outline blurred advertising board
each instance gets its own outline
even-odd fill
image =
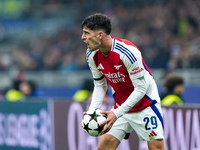
[[[0,150],[47,150],[51,149],[51,134],[50,127],[51,125],[50,120],[50,116],[48,111],[47,102],[0,102]]]
[[[82,127],[81,129],[80,124],[82,117],[83,111],[87,110],[88,106],[86,103],[69,102],[55,101],[54,106],[54,120],[55,124],[54,129],[54,134],[55,132],[54,139],[55,141],[54,150],[94,150],[98,143],[99,138],[92,137],[83,132]],[[198,107],[162,107],[163,112],[163,116],[164,122],[165,150],[200,150],[200,106]],[[119,146],[117,150],[133,150],[131,149],[140,150],[148,150],[146,142],[138,140],[137,135],[133,132],[130,136],[129,140],[123,140]],[[105,104],[102,107],[103,110],[108,110],[113,106]]]
[[[88,106],[87,102],[80,103],[66,100],[64,101],[55,100],[57,101],[39,102],[19,102],[21,103],[3,102],[0,103],[0,150],[94,150],[98,143],[99,137],[93,137],[86,134],[80,126],[83,112],[87,110]],[[164,124],[165,126],[164,130],[165,140],[165,150],[200,150],[200,106],[190,107],[183,106],[185,107],[163,107]],[[148,150],[146,142],[138,140],[137,135],[133,132],[130,136],[129,140],[123,140],[117,150]],[[113,106],[105,103],[102,107],[103,110],[108,110]]]

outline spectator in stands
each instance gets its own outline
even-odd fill
[[[74,95],[73,96],[73,100],[79,102],[87,101],[87,100],[91,101],[92,99],[92,94],[94,86],[93,80],[89,79],[85,79],[80,89],[76,91]],[[113,102],[112,98],[111,100],[111,95],[113,94],[109,94],[110,91],[108,90],[104,99],[104,101],[111,102],[109,101]]]
[[[163,106],[178,105],[180,106],[184,104],[182,97],[181,97],[184,91],[184,81],[183,77],[180,76],[174,73],[169,73],[164,79],[163,86],[163,90],[161,94],[160,93],[161,103]]]
[[[126,1],[120,0],[116,3],[113,4],[114,0],[108,1],[95,1],[89,6],[87,2],[83,3],[76,3],[77,0],[70,2],[64,2],[64,0],[54,1],[56,0],[43,2],[34,2],[30,4],[31,9],[29,10],[23,9],[19,11],[31,11],[29,17],[30,22],[24,23],[22,19],[17,20],[18,23],[14,27],[12,21],[5,21],[8,19],[3,19],[0,23],[0,70],[7,71],[14,69],[29,71],[47,70],[64,72],[88,69],[84,63],[87,61],[83,60],[82,40],[76,38],[80,36],[79,22],[84,16],[90,13],[94,10],[99,10],[105,13],[110,14],[113,19],[113,36],[128,39],[137,44],[141,51],[148,66],[153,69],[166,69],[172,71],[178,68],[200,68],[200,56],[198,48],[200,44],[199,38],[200,32],[200,26],[199,11],[200,1],[184,1],[180,4],[179,0],[167,1],[168,0],[160,1],[153,0],[151,1],[138,0],[132,1],[130,0]],[[54,25],[49,26],[45,18],[55,23]],[[72,8],[73,5],[79,11],[75,11],[73,9],[65,9],[69,7]],[[14,35],[20,32],[20,38],[16,39]],[[26,25],[21,34],[22,25]],[[4,14],[0,14],[3,17],[8,17]],[[52,8],[56,9],[50,14]],[[42,20],[35,23],[34,20]],[[76,56],[70,57],[71,53]],[[66,13],[69,14],[66,20]],[[48,35],[46,32],[48,28]],[[42,9],[44,7],[47,9]],[[23,18],[23,13],[21,17]]]
[[[13,87],[6,92],[5,97],[8,101],[22,101],[26,99],[27,98],[33,97],[34,96],[38,96],[38,94],[36,90],[36,86],[34,82],[26,80],[14,80],[13,85]]]
[[[73,95],[73,100],[78,102],[82,102],[86,100],[90,99],[91,93],[92,95],[93,87],[93,80],[89,79],[88,79],[84,80],[84,81],[81,88],[75,92],[74,97]]]

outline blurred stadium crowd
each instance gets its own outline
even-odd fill
[[[105,13],[111,16],[113,23],[113,28],[112,35],[116,37],[128,39],[136,45],[142,52],[144,59],[150,68],[156,69],[159,68],[165,69],[170,71],[179,68],[200,68],[200,1],[198,0],[117,0],[94,0],[43,0],[39,1],[35,0],[0,0],[0,71],[8,71],[14,69],[27,71],[34,70],[53,70],[63,72],[67,71],[82,70],[88,69],[85,58],[86,47],[81,38],[82,31],[80,25],[82,20],[88,15],[97,12]]]

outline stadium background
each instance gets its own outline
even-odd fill
[[[44,107],[48,110],[51,101],[62,100],[72,103],[72,97],[76,91],[80,89],[84,81],[91,78],[91,74],[86,63],[85,56],[86,46],[81,40],[82,31],[80,26],[82,19],[91,14],[97,12],[105,13],[111,16],[113,25],[112,35],[120,38],[124,38],[128,39],[138,46],[141,51],[145,61],[151,70],[156,81],[161,92],[162,88],[162,80],[168,72],[175,72],[183,76],[185,81],[185,91],[183,95],[185,103],[184,107],[199,106],[200,76],[200,1],[196,0],[120,0],[111,0],[52,0],[0,0],[0,91],[2,103],[5,103],[5,107],[9,108],[11,104],[4,102],[5,91],[10,88],[14,79],[24,77],[25,79],[32,80],[37,84],[38,93],[43,93],[39,96],[44,100]],[[1,109],[0,112],[5,113],[4,118],[9,116],[8,114],[16,112]],[[42,107],[40,101],[37,108]],[[18,109],[13,105],[13,111]],[[9,149],[5,146],[3,150]]]

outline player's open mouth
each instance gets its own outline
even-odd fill
[[[89,49],[89,43],[88,43],[84,41],[86,44]]]

